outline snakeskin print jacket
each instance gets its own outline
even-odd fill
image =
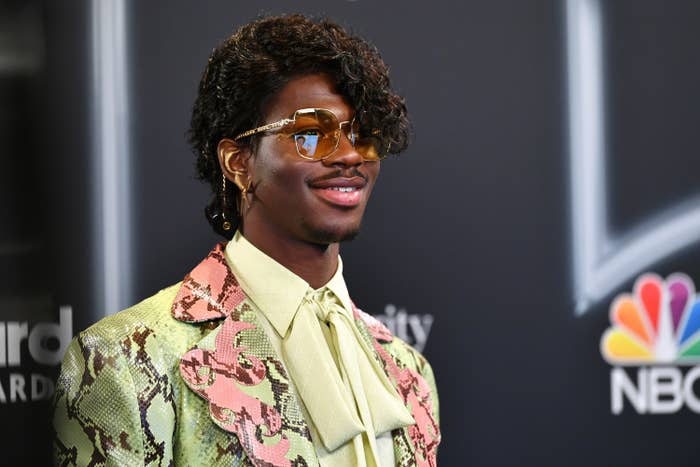
[[[79,334],[69,346],[56,387],[54,427],[56,431],[55,456],[57,465],[172,466],[318,466],[318,462],[308,428],[282,362],[273,349],[247,299],[225,261],[222,244],[217,246],[183,281],[122,312],[112,315]],[[396,463],[400,466],[435,466],[440,437],[437,394],[431,367],[419,353],[389,332],[379,321],[355,308],[355,322],[417,423],[392,432]]]

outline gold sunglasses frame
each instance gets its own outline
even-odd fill
[[[295,111],[292,118],[285,118],[244,132],[236,136],[234,142],[242,138],[260,133],[276,130],[295,122],[297,113],[304,112],[314,112],[321,110],[332,114],[339,123],[338,129],[342,131],[344,125],[350,124],[351,128],[355,118],[351,120],[340,121],[334,112],[328,109],[320,108],[303,108]],[[297,154],[304,159],[312,161],[319,161],[327,158],[337,151],[340,141],[339,137],[334,149],[326,155],[320,158],[311,157],[301,154],[296,143],[294,144]],[[383,159],[387,155],[390,144],[388,144],[386,153],[376,159],[363,159],[367,161],[374,161]],[[379,134],[379,130],[373,130],[373,135]],[[356,143],[348,137],[354,148]]]

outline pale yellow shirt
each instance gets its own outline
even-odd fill
[[[297,312],[308,293],[313,291],[308,283],[258,249],[237,232],[226,248],[226,259],[243,290],[257,308],[256,313],[273,347],[279,356],[284,356],[283,343]],[[340,448],[329,452],[321,441],[317,429],[313,423],[308,423],[311,433],[313,443],[321,465],[334,467],[354,464]],[[320,291],[326,288],[334,294],[342,305],[343,312],[353,317],[352,305],[342,273],[342,260],[338,257],[338,270],[326,285],[316,290]],[[376,456],[381,467],[395,466],[395,460],[391,432],[376,434]],[[319,392],[306,401],[299,397],[306,421],[311,421],[306,404],[312,404],[323,399],[325,388],[314,386],[313,390]],[[371,398],[373,394],[365,394],[366,398]],[[308,355],[311,360],[314,355]],[[297,392],[292,381],[293,389]]]

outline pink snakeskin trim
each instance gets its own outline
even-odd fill
[[[409,436],[415,448],[415,459],[417,467],[436,467],[436,458],[437,448],[441,439],[440,429],[432,414],[432,403],[430,387],[422,376],[413,370],[406,368],[400,368],[393,359],[377,340],[383,339],[385,331],[391,339],[392,335],[386,327],[374,318],[355,307],[354,309],[355,317],[361,319],[369,328],[376,340],[373,342],[375,350],[384,362],[386,372],[393,381],[405,405],[410,408],[413,418],[417,423],[408,427]],[[378,330],[376,326],[372,321],[376,322],[382,328]]]
[[[374,338],[384,342],[391,342],[393,339],[393,335],[385,325],[371,315],[366,313],[358,308],[353,303],[353,308],[356,319],[361,319],[369,329],[370,333]]]
[[[224,244],[220,243],[210,252],[208,256],[185,277],[172,306],[171,312],[173,317],[179,320],[192,323],[224,318],[239,304],[244,300],[245,296],[243,291],[228,267],[224,254]]]
[[[236,383],[250,386],[259,384],[266,375],[266,368],[263,362],[254,357],[244,355],[245,347],[236,347],[235,342],[235,335],[246,329],[255,329],[254,325],[226,317],[215,340],[215,350],[193,349],[183,356],[180,363],[180,371],[184,380],[190,388],[208,401],[211,416],[215,423],[225,430],[236,433],[248,456],[255,465],[260,465],[280,467],[290,465],[290,461],[284,457],[289,449],[290,443],[286,436],[280,432],[282,424],[281,416],[274,407],[246,394],[237,387]],[[270,438],[276,436],[279,432],[280,438],[276,443],[263,444],[262,437]],[[250,362],[250,366],[241,364],[241,358]]]

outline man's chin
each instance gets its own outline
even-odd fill
[[[360,226],[358,225],[350,228],[346,227],[342,228],[309,228],[310,237],[312,238],[314,243],[325,245],[353,240],[360,233]]]

